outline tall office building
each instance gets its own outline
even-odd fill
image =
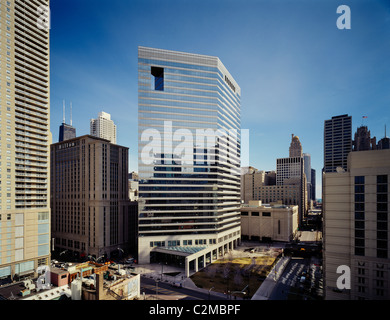
[[[57,252],[65,251],[69,254],[82,258],[88,255],[92,255],[96,258],[103,256],[110,257],[117,257],[124,253],[117,248],[126,251],[128,246],[129,238],[134,235],[130,231],[128,183],[128,148],[112,144],[108,140],[86,135],[76,138],[56,143],[51,145],[51,197],[52,219],[52,236],[54,240],[54,247]]]
[[[104,139],[109,140],[111,143],[116,144],[117,139],[116,132],[116,126],[112,120],[111,119],[111,115],[103,111],[98,113],[98,117],[95,119],[91,119],[90,122],[90,135],[98,137]]]
[[[311,171],[311,200],[315,201],[316,199],[316,170],[312,168]]]
[[[389,217],[390,149],[350,152],[348,156],[347,169],[343,172],[332,172],[324,173],[323,178],[324,246],[324,280],[325,298],[329,300],[355,300],[359,299],[390,300],[390,240]],[[346,289],[342,286],[350,284]]]
[[[62,123],[59,128],[59,139],[58,141],[60,142],[71,139],[76,138],[76,128],[75,128],[71,125],[64,123]]]
[[[72,125],[72,103],[71,105],[70,120],[70,124],[67,124],[65,118],[65,103],[64,101],[63,110],[63,121],[59,129],[59,137],[58,141],[60,142],[71,139],[76,138],[76,127],[75,129]]]
[[[289,149],[289,156],[290,158],[295,157],[302,157],[303,155],[302,150],[302,146],[298,136],[295,136],[293,133],[292,136],[292,140]]]
[[[1,181],[0,186],[0,279],[16,279],[33,274],[38,265],[48,265],[50,254],[50,209],[48,200],[49,190],[48,179],[50,133],[50,72],[49,31],[41,21],[43,17],[37,10],[39,6],[48,6],[50,1],[1,1],[0,13],[1,21],[0,30],[1,66],[0,70],[1,86],[1,108],[0,121],[1,125],[0,164]]]
[[[303,153],[304,163],[304,172],[306,176],[307,184],[307,201],[310,203],[312,199],[312,195],[313,189],[312,181],[311,162],[311,155],[307,153]]]
[[[377,146],[376,145],[376,139],[375,137],[371,138],[371,134],[367,127],[368,126],[360,126],[362,127],[358,127],[356,132],[355,133],[353,143],[353,151],[375,150]]]
[[[139,263],[166,259],[196,270],[200,266],[228,250],[240,241],[240,132],[241,127],[240,106],[240,88],[218,57],[149,48],[139,47],[139,185]]]
[[[348,155],[352,150],[352,117],[347,115],[341,115],[333,117],[329,120],[325,120],[324,127],[324,172],[336,172],[337,168],[340,168],[346,170],[347,166],[347,159]]]
[[[307,178],[305,173],[304,160],[302,150],[302,146],[298,136],[292,135],[292,139],[289,150],[289,157],[285,158],[277,158],[276,179],[276,186],[295,185],[299,188],[299,199],[298,203],[299,209],[299,224],[302,223],[304,218],[307,211],[307,201],[308,197],[307,188]]]

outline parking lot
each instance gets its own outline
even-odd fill
[[[270,298],[272,300],[296,300],[321,299],[323,291],[322,284],[322,275],[320,263],[317,258],[310,258],[292,257],[289,264],[287,265],[274,290]]]

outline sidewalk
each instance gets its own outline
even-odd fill
[[[268,300],[271,295],[274,288],[277,283],[277,282],[290,260],[290,257],[282,257],[275,265],[259,288],[253,296],[251,300]]]

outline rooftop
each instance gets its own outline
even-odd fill
[[[207,247],[205,246],[187,246],[183,247],[179,246],[171,246],[169,247],[159,247],[154,249],[154,251],[158,251],[163,252],[171,251],[177,254],[177,253],[181,253],[183,255],[190,255],[198,252],[205,249]]]

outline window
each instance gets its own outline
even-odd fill
[[[365,200],[364,193],[362,194],[355,194],[355,202],[364,202]]]
[[[151,67],[151,73],[154,78],[154,90],[163,91],[164,91],[164,69],[160,67]]]
[[[377,203],[377,211],[383,211],[381,212],[385,211],[388,211],[388,204],[386,203]]]
[[[355,184],[364,184],[365,182],[365,177],[363,176],[355,176]]]
[[[270,217],[271,216],[271,212],[264,212],[263,211],[262,216],[266,217]]]
[[[363,256],[365,255],[365,251],[364,248],[355,247],[355,255],[359,256]]]
[[[382,184],[387,184],[388,182],[388,176],[386,175],[381,175],[377,176],[377,183],[379,184],[384,183]]]

